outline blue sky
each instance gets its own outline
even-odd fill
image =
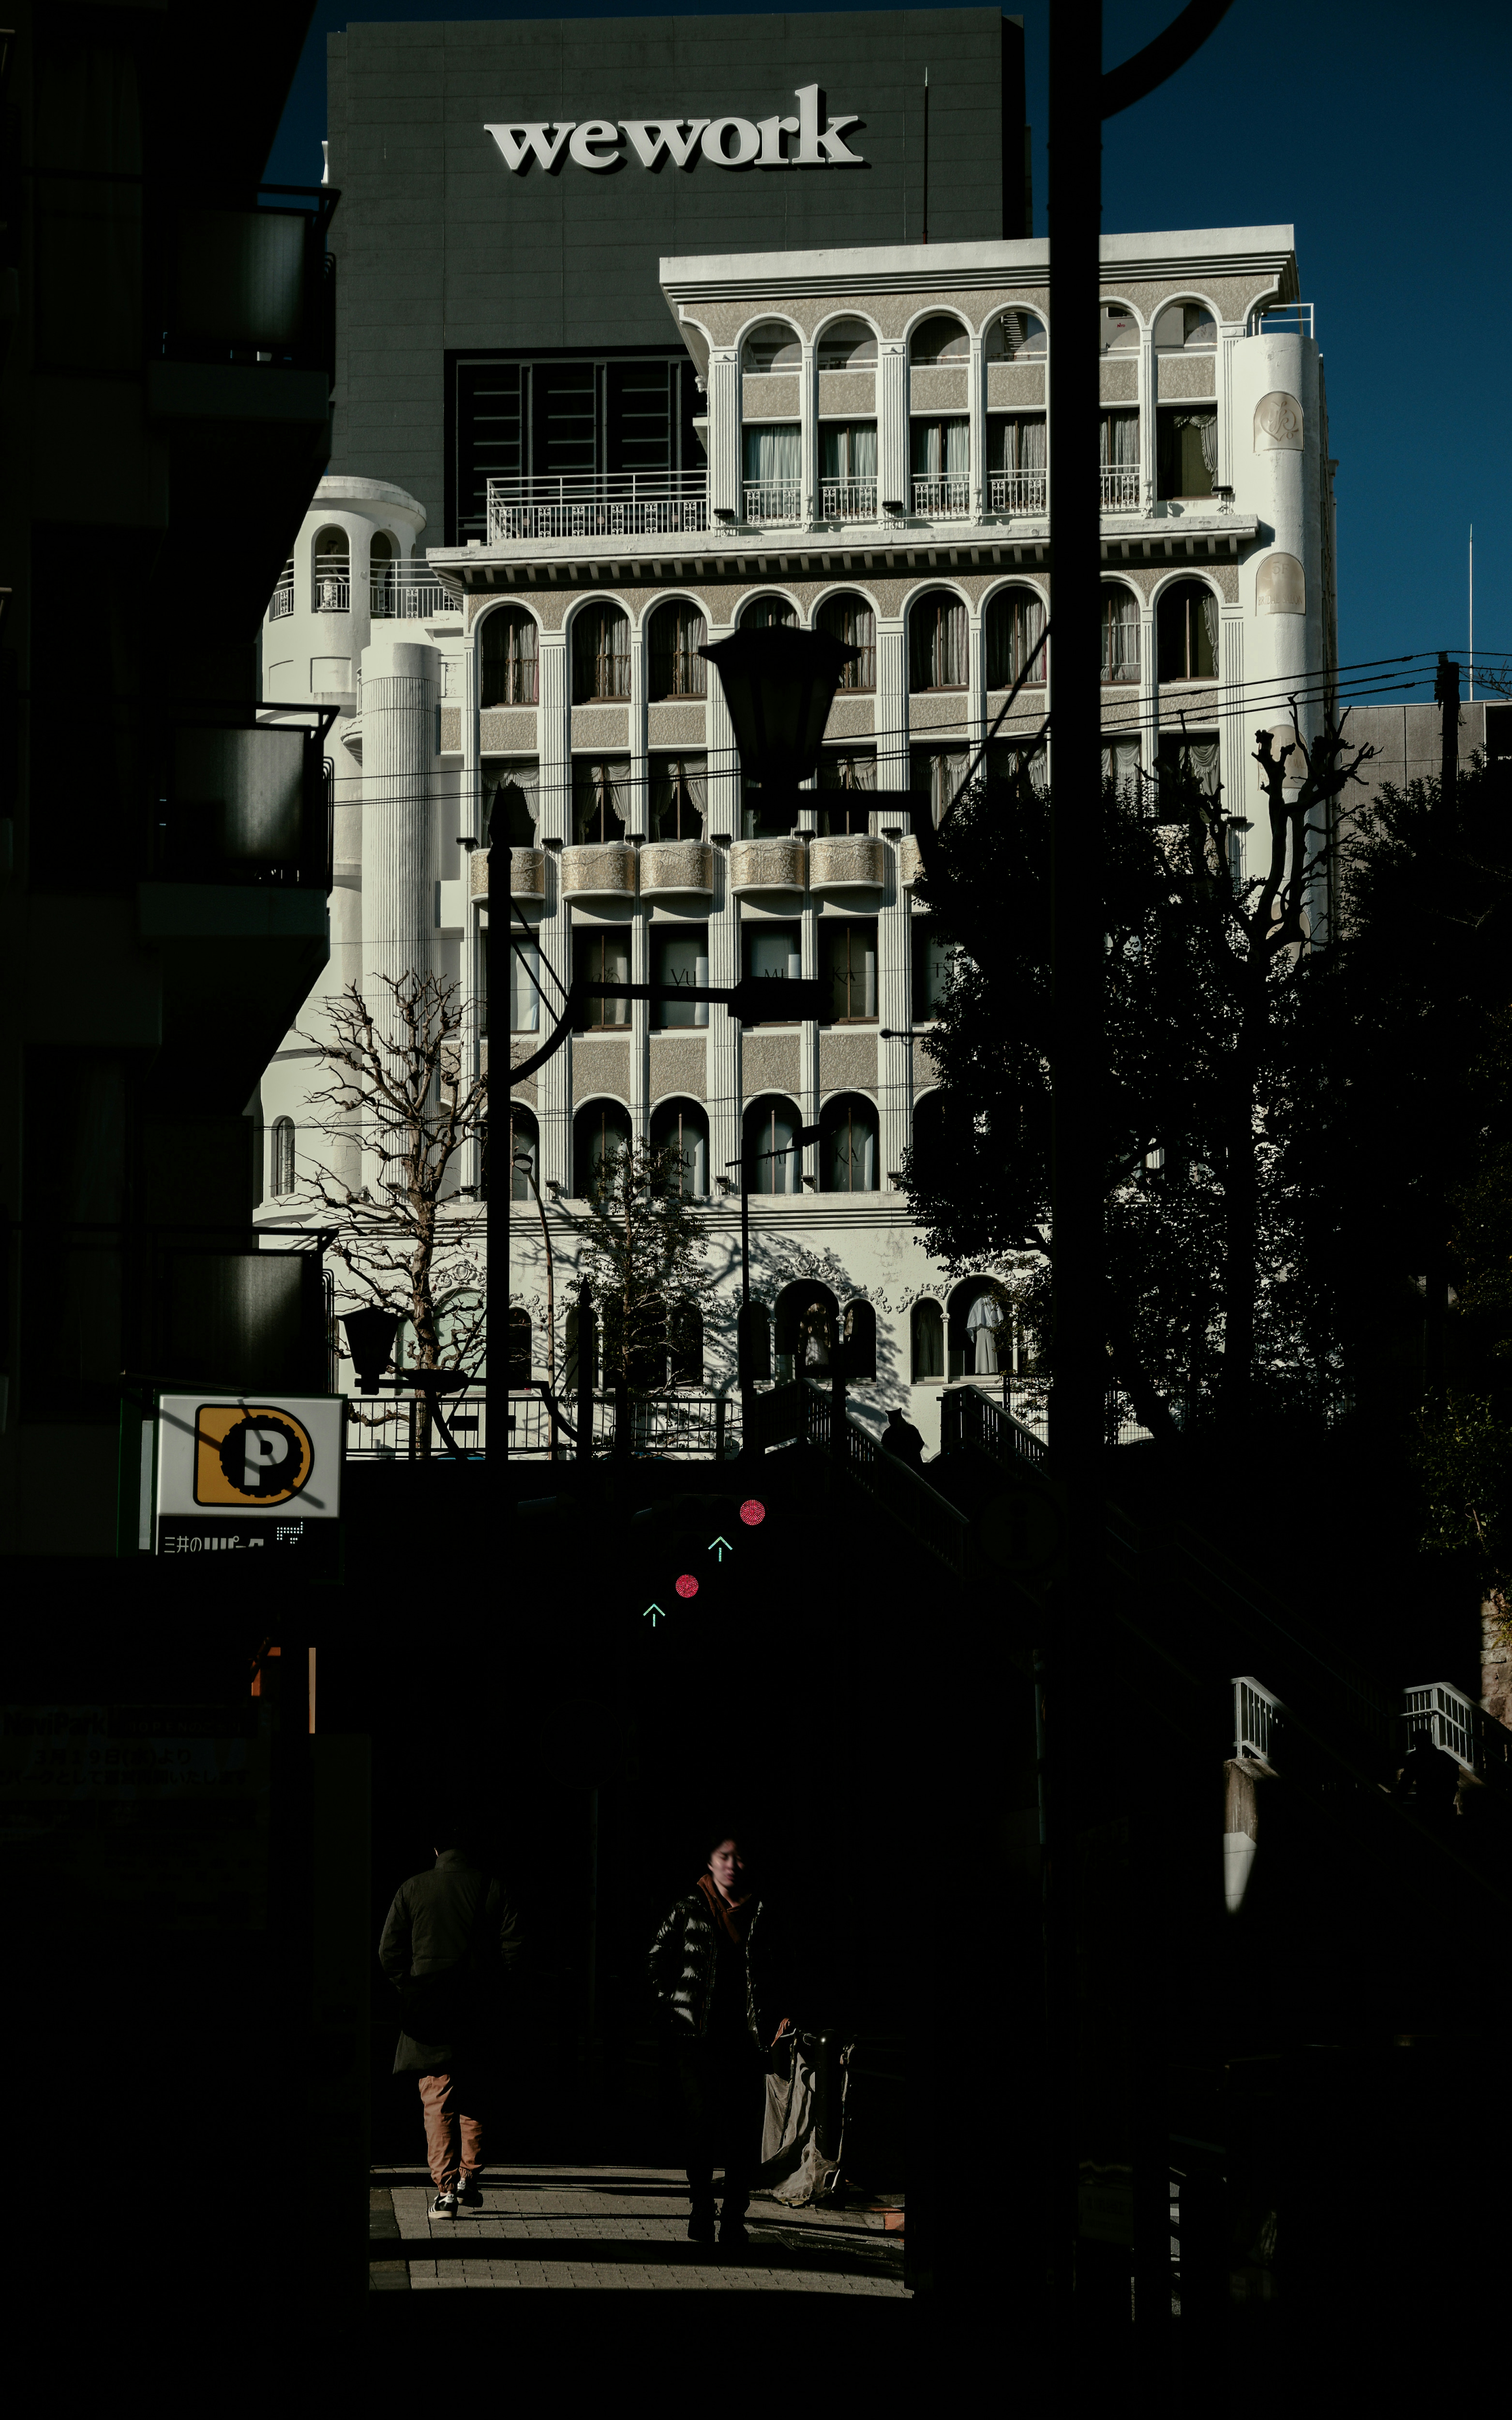
[[[1467,645],[1467,532],[1475,523],[1476,658],[1512,659],[1512,504],[1500,471],[1512,369],[1512,316],[1495,297],[1509,206],[1506,94],[1512,89],[1512,12],[1504,0],[1461,0],[1438,10],[1390,0],[1238,0],[1203,52],[1164,90],[1105,126],[1103,218],[1105,231],[1285,222],[1294,225],[1302,286],[1324,353],[1339,507],[1340,659],[1346,664],[1422,649]],[[641,16],[655,10],[592,0],[557,8],[412,0],[320,1],[267,175],[288,182],[318,179],[325,122],[325,37],[350,22]],[[1046,24],[1052,0],[1025,0],[1029,115],[1034,132],[1035,233],[1045,233]],[[1104,61],[1111,66],[1137,50],[1176,14],[1181,0],[1104,0]],[[747,0],[708,0],[667,14],[759,14]]]

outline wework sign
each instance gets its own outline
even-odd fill
[[[860,122],[856,114],[829,118],[819,85],[796,88],[797,116],[772,116],[757,122],[736,115],[707,118],[671,117],[618,122],[598,118],[579,122],[517,122],[486,126],[511,172],[523,174],[532,162],[543,171],[555,171],[565,162],[599,173],[617,169],[634,157],[645,169],[656,169],[665,162],[679,169],[690,169],[699,159],[723,169],[844,166],[867,163],[841,140],[845,129]],[[795,137],[795,148],[785,147]]]

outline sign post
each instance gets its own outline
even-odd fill
[[[153,1550],[161,1557],[269,1554],[296,1555],[306,1577],[338,1579],[341,1575],[341,1486],[345,1444],[345,1399],[341,1396],[256,1396],[206,1393],[162,1393],[156,1401],[157,1439]]]

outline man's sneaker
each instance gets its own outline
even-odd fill
[[[455,2188],[449,2187],[438,2192],[429,2213],[431,2220],[442,2219],[455,2220],[457,2212],[457,2195]]]
[[[716,2238],[716,2225],[714,2211],[694,2211],[687,2224],[687,2239],[695,2242],[713,2243]]]
[[[481,2191],[475,2179],[464,2176],[459,2180],[457,2189],[457,2200],[460,2205],[470,2208],[482,2208],[483,2200]]]

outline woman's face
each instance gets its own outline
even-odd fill
[[[744,1863],[738,1844],[731,1838],[715,1847],[709,1858],[710,1869],[722,1894],[732,1898],[737,1896],[743,1885]]]

